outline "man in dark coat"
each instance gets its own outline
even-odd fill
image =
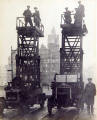
[[[68,7],[65,8],[66,11],[64,15],[65,19],[65,23],[67,24],[71,24],[72,19],[71,18],[71,13],[68,9]]]
[[[28,23],[32,26],[33,26],[31,18],[32,16],[32,14],[30,10],[30,6],[28,4],[27,9],[28,10],[25,10],[23,14],[25,18],[25,25],[26,27]]]
[[[34,7],[35,12],[34,12],[33,16],[34,18],[34,22],[37,27],[40,27],[40,24],[41,20],[39,11],[37,7]]]
[[[87,85],[86,83],[85,90],[85,101],[87,105],[87,111],[89,114],[93,114],[94,110],[93,108],[94,102],[94,97],[96,94],[96,88],[94,83],[92,83],[92,78],[88,78],[88,82],[89,81]]]
[[[78,1],[79,6],[77,7],[79,8],[75,8],[75,12],[74,19],[75,20],[74,23],[76,26],[82,26],[82,21],[84,16],[85,17],[84,11],[85,11],[84,5],[81,4],[81,1]]]
[[[79,14],[81,17],[85,17],[84,11],[85,11],[84,5],[81,4],[81,1],[78,1],[79,7],[78,5],[78,10]]]

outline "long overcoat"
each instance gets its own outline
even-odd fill
[[[85,101],[87,105],[93,105],[94,103],[94,97],[96,94],[96,89],[95,84],[91,83],[87,83],[89,84],[86,84],[85,89],[85,93],[84,91],[85,95]]]

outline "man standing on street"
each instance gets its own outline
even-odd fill
[[[32,14],[30,10],[30,6],[28,4],[27,9],[28,10],[25,10],[23,14],[25,18],[25,26],[26,28],[28,23],[32,26],[33,26],[31,18],[32,16]]]
[[[93,114],[94,110],[93,108],[94,102],[94,97],[96,94],[96,88],[94,83],[92,83],[92,78],[88,78],[88,84],[86,84],[85,89],[85,101],[87,105],[87,110],[88,114]]]

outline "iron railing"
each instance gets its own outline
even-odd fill
[[[65,22],[65,13],[63,14],[61,14],[61,25],[63,24],[67,24]],[[72,13],[71,16],[71,20],[72,18],[71,24],[74,24],[75,18],[74,20],[74,15],[76,14]],[[82,20],[82,27],[84,23],[84,20]]]
[[[16,28],[21,27],[26,27],[25,24],[25,17],[17,17],[16,22]],[[34,27],[38,28],[40,31],[44,33],[44,26],[43,25],[39,19],[38,18],[36,19],[40,21],[37,22],[39,22],[39,26],[37,26],[35,21],[34,17],[31,17],[32,22],[33,26]],[[29,26],[30,26],[30,25],[29,24]],[[27,25],[27,27],[28,27],[28,26]]]

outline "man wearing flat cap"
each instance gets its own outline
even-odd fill
[[[94,97],[96,94],[96,88],[94,83],[92,83],[92,78],[88,78],[88,82],[85,87],[85,101],[87,105],[87,110],[88,114],[93,114],[94,110],[93,108],[94,102]]]
[[[31,18],[32,16],[32,14],[30,10],[30,6],[28,5],[26,10],[25,10],[23,14],[25,18],[25,25],[26,27],[29,22],[30,26],[33,26]]]
[[[71,18],[71,13],[68,9],[68,7],[66,7],[65,10],[66,10],[64,15],[65,19],[65,23],[67,24],[71,24],[72,19]]]
[[[78,7],[79,15],[80,13],[81,17],[85,17],[85,12],[84,14],[85,9],[83,3],[82,5],[81,1],[78,1],[79,6]]]
[[[83,4],[81,4],[81,1],[78,1],[79,6],[77,7],[79,8],[75,8],[75,12],[74,19],[75,20],[74,23],[76,26],[80,26],[81,28],[82,25],[83,17],[85,17],[85,12],[84,14],[85,9]]]
[[[40,15],[39,11],[37,7],[34,7],[35,13],[34,11],[33,17],[34,15],[34,21],[37,27],[40,27],[40,23],[41,19],[40,20]]]

